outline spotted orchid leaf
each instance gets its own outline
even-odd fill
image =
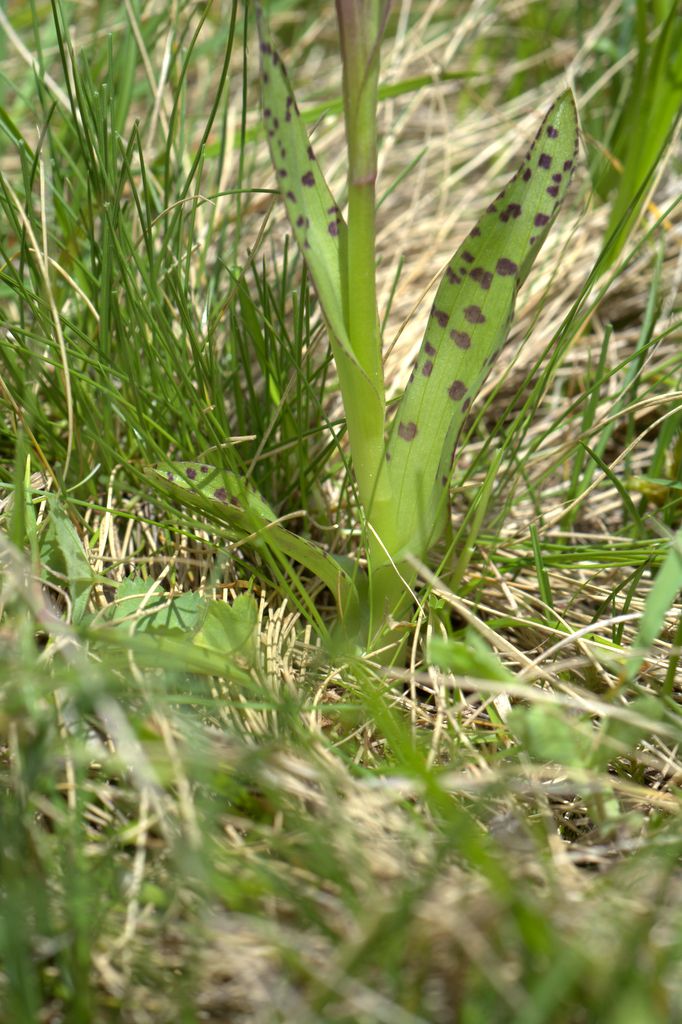
[[[345,310],[347,306],[347,277],[346,272],[347,228],[337,203],[318,164],[297,105],[284,65],[271,40],[261,8],[258,4],[256,9],[260,48],[263,119],[277,181],[294,237],[304,257],[330,331],[331,340],[357,365],[349,340]]]
[[[264,125],[280,192],[296,241],[305,261],[324,315],[343,402],[350,453],[358,495],[367,517],[378,525],[371,537],[386,532],[379,522],[382,510],[392,507],[387,477],[382,473],[385,445],[385,393],[381,347],[381,335],[374,282],[374,188],[365,181],[364,198],[359,200],[359,183],[352,174],[351,139],[364,157],[374,150],[373,130],[365,123],[362,131],[346,122],[349,159],[349,211],[354,211],[354,228],[348,227],[317,163],[283,64],[272,43],[260,5],[256,6],[260,45],[261,77]],[[373,73],[378,74],[378,48],[369,61]],[[367,116],[367,99],[373,92],[362,89],[362,108]],[[364,82],[367,86],[369,69],[360,68]],[[358,207],[367,204],[367,210],[358,216]]]
[[[452,463],[454,446],[469,404],[476,396],[508,334],[517,294],[551,227],[568,187],[577,154],[577,114],[571,91],[564,92],[551,107],[515,175],[482,216],[450,261],[438,288],[420,352],[393,422],[386,453],[388,474],[393,488],[400,533],[399,548],[422,557],[441,532],[446,510],[444,495]]]
[[[248,484],[237,474],[202,463],[190,462],[171,462],[147,468],[144,472],[155,485],[189,508],[216,519],[227,525],[229,535],[234,541],[258,547],[265,545],[292,558],[319,577],[335,596],[341,611],[347,610],[354,599],[354,583],[350,574],[342,564],[318,545],[289,531],[278,522],[275,512],[254,488]]]

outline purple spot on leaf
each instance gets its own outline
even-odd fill
[[[448,389],[448,395],[453,400],[460,400],[466,393],[467,389],[465,383],[459,380],[455,380]]]
[[[173,481],[174,479],[174,474],[171,472],[169,470],[166,474],[166,476],[169,481]]]
[[[464,262],[469,263],[473,263],[475,259],[474,255],[467,251],[462,252],[462,258]]]
[[[316,159],[311,145],[309,145],[307,150],[307,154],[309,159],[314,161]]]
[[[314,175],[313,175],[312,171],[308,171],[301,177],[302,184],[308,187],[313,187],[315,183]]]
[[[480,236],[480,229],[477,225],[471,230],[470,235],[470,237],[476,237]]]
[[[448,266],[446,269],[446,276],[451,284],[461,284],[461,279],[452,267]]]
[[[571,160],[566,160],[563,165],[563,169],[566,173],[568,171],[572,168],[573,164],[573,161]]]
[[[507,222],[511,217],[516,219],[520,216],[522,209],[520,205],[515,203],[510,203],[500,215],[500,221]]]
[[[552,175],[552,180],[558,183],[562,182],[562,174],[560,173],[556,173]]]
[[[472,305],[465,308],[464,313],[465,318],[468,322],[477,324],[484,323],[486,319],[479,306]]]
[[[288,199],[292,202],[296,202],[296,197],[294,193],[292,191],[288,191],[286,194]]]
[[[427,360],[424,364],[422,371],[423,376],[429,377],[431,375],[433,368],[433,363],[431,360]]]
[[[451,338],[460,349],[468,349],[471,344],[471,340],[470,336],[467,332],[455,330],[453,329],[450,333]]]
[[[219,501],[226,502],[228,498],[228,496],[225,488],[222,487],[215,490],[212,496]]]
[[[447,326],[448,320],[449,318],[447,313],[443,311],[439,310],[434,306],[431,311],[431,315],[435,318],[439,326],[443,328]]]
[[[512,276],[516,274],[518,270],[518,264],[507,258],[501,258],[497,260],[496,269],[496,273],[501,276]]]
[[[541,227],[547,224],[550,218],[546,215],[542,213],[537,213],[534,219],[534,223],[536,227]]]
[[[339,228],[338,227],[338,223],[335,221],[331,221],[328,226],[328,231],[331,236],[337,236]]]
[[[415,422],[410,422],[406,423],[400,423],[398,427],[398,433],[400,437],[407,441],[413,440],[417,433],[417,426]]]
[[[540,155],[537,165],[545,169],[549,169],[553,160],[549,154],[544,153]]]
[[[481,267],[476,267],[471,270],[470,275],[472,279],[477,281],[484,290],[488,290],[489,289],[493,279],[492,273],[486,271]]]
[[[208,473],[209,469],[210,468],[206,465],[201,465],[200,468],[201,473],[204,474]]]
[[[196,478],[196,470],[191,467],[187,469],[186,474],[188,478],[188,479],[193,480]]]
[[[558,137],[558,130],[554,126],[550,125],[547,128],[547,133],[548,137],[553,138]]]
[[[527,168],[524,173],[523,176],[523,180],[525,181],[529,181],[532,175],[531,169]]]
[[[436,354],[436,349],[431,343],[427,341],[424,346],[425,351],[428,355],[432,356]]]
[[[557,197],[559,190],[558,186],[552,185],[547,188],[546,190],[549,195],[553,197]]]

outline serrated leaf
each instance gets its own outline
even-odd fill
[[[135,633],[145,632],[170,634],[174,632],[191,633],[198,628],[205,614],[206,602],[199,594],[192,592],[183,593],[171,598],[152,581],[139,579],[124,579],[117,589],[116,598],[104,618],[113,624],[135,622]]]
[[[199,631],[194,638],[194,643],[198,646],[227,655],[247,651],[253,641],[258,619],[258,605],[251,595],[238,595],[231,605],[218,600],[209,603],[204,621]]]
[[[504,190],[489,207],[452,258],[438,289],[418,359],[396,415],[387,448],[388,471],[397,499],[397,513],[405,546],[420,556],[437,537],[435,509],[444,509],[443,489],[448,479],[456,439],[469,406],[490,371],[491,365],[505,340],[512,320],[517,292],[526,277],[554,221],[572,175],[577,149],[577,113],[569,90],[552,105],[522,163]]]

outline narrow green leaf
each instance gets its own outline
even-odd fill
[[[306,262],[332,335],[352,361],[356,362],[350,347],[345,310],[347,303],[346,257],[347,229],[338,205],[317,162],[300,114],[285,68],[271,41],[261,9],[257,4],[256,9],[260,45],[263,115],[272,161],[293,233]]]
[[[448,480],[456,439],[471,401],[477,394],[506,338],[513,314],[517,292],[527,275],[551,227],[567,189],[575,163],[578,141],[576,108],[570,91],[565,91],[551,107],[516,173],[478,222],[452,258],[436,294],[422,348],[393,424],[386,455],[395,495],[403,545],[420,556],[439,535],[438,510],[445,512],[444,488]]]
[[[215,515],[239,533],[247,532],[274,522],[276,518],[275,513],[254,488],[247,486],[242,478],[230,471],[219,469],[206,463],[186,462],[170,462],[146,468],[145,475],[164,490],[173,494],[188,506],[206,514]]]
[[[602,273],[616,261],[640,215],[642,207],[656,182],[656,168],[661,165],[665,152],[673,141],[682,111],[682,21],[679,3],[671,2],[654,44],[650,41],[657,33],[648,34],[640,41],[639,72],[633,81],[616,143],[625,151],[624,159],[606,233],[611,242]],[[663,7],[654,12],[654,21],[663,20]]]
[[[278,522],[275,513],[258,492],[235,473],[202,463],[188,462],[174,462],[145,469],[145,474],[156,485],[189,507],[205,515],[214,517],[229,527],[235,540],[244,540],[256,547],[264,544],[274,550],[294,559],[317,576],[332,591],[342,611],[355,596],[355,587],[351,577],[336,559],[316,544],[287,530]]]

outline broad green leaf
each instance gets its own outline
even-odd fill
[[[227,655],[239,652],[247,652],[254,639],[258,617],[258,605],[252,596],[245,594],[237,596],[231,605],[222,601],[213,601],[209,603],[204,621],[199,631],[194,638],[194,643],[201,647]]]
[[[589,768],[592,763],[595,739],[591,725],[589,721],[568,717],[563,709],[538,704],[527,707],[514,707],[507,718],[507,724],[510,730],[519,740],[528,756],[540,762],[553,762],[567,767],[580,768]]]
[[[272,44],[261,8],[257,4],[256,9],[260,45],[263,116],[273,165],[295,239],[304,257],[332,336],[352,362],[357,363],[350,347],[344,310],[347,299],[346,260],[347,230],[338,205],[326,182],[313,151],[282,61]]]
[[[435,635],[431,637],[428,647],[428,658],[430,664],[450,671],[458,675],[500,682],[514,682],[515,677],[502,663],[497,655],[487,646],[485,642],[475,631],[470,629],[467,633],[465,642],[448,639]]]
[[[158,639],[183,636],[185,640],[214,653],[229,655],[245,649],[254,636],[259,608],[251,595],[238,595],[232,604],[211,600],[195,592],[182,593],[171,598],[162,590],[155,588],[154,580],[125,579],[117,589],[116,599],[99,619],[115,625],[127,626],[134,620],[135,634],[152,634]]]
[[[576,108],[570,91],[565,91],[551,107],[520,167],[500,195],[494,200],[452,258],[436,294],[420,353],[394,420],[387,449],[388,471],[396,497],[402,542],[406,550],[421,556],[438,536],[437,510],[445,511],[444,488],[448,481],[455,443],[468,407],[480,388],[506,338],[513,315],[517,292],[527,275],[551,227],[567,189],[573,170],[578,145]]]
[[[135,620],[135,632],[192,633],[198,628],[205,614],[205,599],[195,592],[183,593],[171,598],[161,589],[157,587],[150,593],[155,586],[154,581],[139,578],[124,580],[117,589],[115,601],[109,606],[103,620],[113,623],[128,623]]]
[[[606,738],[624,747],[629,751],[633,751],[641,741],[650,736],[665,716],[665,706],[658,696],[651,694],[644,694],[629,702],[626,710],[633,713],[633,721],[626,718],[607,718],[603,727],[603,733]],[[648,719],[651,724],[649,728],[645,727],[639,719]]]
[[[175,462],[148,468],[145,472],[155,485],[168,492],[190,508],[227,524],[233,538],[257,547],[264,544],[297,561],[319,577],[335,596],[342,611],[347,608],[355,593],[353,579],[337,560],[316,544],[289,531],[279,524],[273,510],[253,487],[247,485],[237,474],[202,463],[186,462]]]

